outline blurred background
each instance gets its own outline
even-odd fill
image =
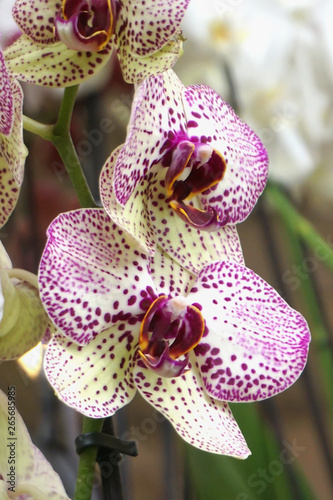
[[[332,167],[333,93],[333,1],[307,0],[192,0],[184,21],[184,54],[174,69],[185,85],[206,84],[214,88],[260,136],[270,155],[270,184],[252,214],[239,228],[246,265],[275,287],[284,298],[304,315],[310,324],[313,338],[307,368],[297,383],[285,393],[263,403],[230,405],[252,452],[252,456],[243,462],[230,458],[210,455],[185,445],[168,423],[138,396],[114,418],[117,434],[138,441],[139,457],[124,457],[121,464],[125,500],[244,500],[255,499],[328,500],[333,497],[333,378],[333,308],[333,282],[329,251],[322,246],[322,239],[333,252],[333,171]],[[36,273],[46,237],[47,226],[59,213],[79,207],[65,169],[53,146],[40,138],[26,132],[25,142],[29,150],[19,204],[0,235],[14,265]],[[3,362],[0,366],[0,388],[6,392],[8,385],[16,385],[17,406],[36,444],[61,476],[69,496],[73,495],[78,460],[74,447],[74,439],[80,432],[82,417],[58,401],[42,372],[42,347],[32,355],[32,369],[28,370],[28,361]],[[81,86],[72,122],[72,137],[94,196],[98,201],[98,176],[104,162],[112,150],[124,141],[134,89],[124,82],[115,57],[97,77]],[[25,85],[25,114],[44,123],[53,123],[57,118],[62,92]],[[11,2],[0,0],[2,44],[9,43],[16,28],[5,15]],[[100,475],[96,472],[94,499],[102,499]],[[291,218],[284,209],[289,202],[296,211]],[[109,125],[107,130],[101,125],[106,118]],[[305,220],[311,223],[309,232]]]

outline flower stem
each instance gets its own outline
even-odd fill
[[[62,160],[70,178],[82,208],[89,208],[97,206],[93,198],[91,193],[74,146],[72,140],[70,132],[70,125],[72,114],[79,85],[65,88],[61,105],[57,121],[55,125],[48,125],[42,124],[28,117],[24,117],[23,124],[25,129],[40,136],[45,139],[51,141],[56,148]]]
[[[333,249],[318,233],[311,223],[299,213],[288,199],[286,195],[276,186],[272,184],[268,184],[265,191],[265,196],[278,212],[286,224],[291,227],[293,231],[297,233],[302,240],[315,252],[315,257],[323,262],[329,269],[333,271]]]
[[[31,118],[24,115],[23,116],[23,128],[26,130],[38,135],[46,140],[52,141],[53,130],[54,126],[52,125],[43,124]]]
[[[70,125],[72,114],[79,85],[65,88],[57,122],[54,126],[51,141],[54,145],[63,161],[67,171],[75,190],[82,208],[87,208],[96,207],[95,203],[84,175],[74,146],[72,140],[70,132]]]
[[[71,120],[77,94],[79,89],[79,84],[74,86],[68,87],[64,89],[63,98],[61,104],[57,122],[54,126],[53,131],[53,135],[62,135],[64,131],[68,131],[70,128]]]
[[[91,498],[94,479],[95,471],[95,465],[98,449],[93,447],[84,450],[80,455],[80,457],[78,473],[74,498],[73,500],[90,500]],[[83,434],[91,432],[99,432],[102,430],[104,419],[94,419],[87,417],[83,417],[83,421],[82,432]]]

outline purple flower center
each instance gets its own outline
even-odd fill
[[[189,353],[200,341],[204,332],[205,326],[205,322],[201,313],[198,308],[192,305],[188,305],[185,298],[180,296],[170,299],[166,296],[160,296],[152,303],[145,316],[142,322],[140,332],[139,353],[146,367],[163,376],[168,377],[175,377],[181,375],[186,370],[189,359]]]
[[[188,140],[180,140],[173,150],[171,161],[166,174],[165,181],[168,196],[167,200],[179,216],[186,222],[199,229],[214,230],[220,226],[217,213],[211,206],[205,210],[196,207],[188,203],[194,196],[203,193],[215,185],[222,180],[226,170],[226,162],[220,153],[207,144],[203,143],[194,143]]]
[[[103,49],[113,35],[115,22],[115,0],[63,0],[62,13],[57,15],[55,23],[56,27],[56,32],[59,38],[69,49],[89,51],[97,52]]]

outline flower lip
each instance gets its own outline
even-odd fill
[[[115,13],[114,0],[63,0],[62,13],[56,16],[55,25],[56,33],[58,37],[69,49],[98,52],[106,46],[113,34],[115,22]]]
[[[151,305],[146,314],[142,322],[140,330],[139,351],[140,356],[146,367],[163,376],[168,377],[175,377],[181,375],[186,370],[188,363],[188,354],[200,341],[205,329],[205,322],[201,313],[198,308],[192,305],[188,305],[185,298],[180,296],[170,299],[166,295],[161,295]]]
[[[181,218],[194,227],[209,230],[215,230],[220,226],[217,213],[211,206],[203,210],[194,207],[185,202],[190,200],[195,196],[205,192],[220,182],[223,178],[226,171],[226,162],[221,154],[206,143],[195,144],[189,140],[180,140],[173,150],[170,164],[166,173],[165,182],[168,197],[167,200],[171,206]]]

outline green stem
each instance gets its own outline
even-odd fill
[[[72,183],[82,208],[89,208],[97,206],[93,198],[85,177],[70,134],[70,126],[72,114],[79,86],[74,86],[65,88],[57,122],[55,125],[48,125],[42,124],[28,117],[24,117],[23,124],[25,129],[38,135],[47,140],[51,141],[56,148],[64,164]]]
[[[51,141],[57,149],[60,156],[63,161],[78,197],[81,207],[84,208],[96,207],[95,203],[84,175],[74,146],[72,140],[70,132],[70,123],[79,85],[65,88],[57,122],[54,126]]]
[[[70,128],[72,115],[77,95],[79,88],[79,84],[74,86],[68,87],[64,89],[64,92],[57,121],[58,122],[54,125],[53,134],[61,136],[63,133],[63,131],[68,131]]]
[[[24,115],[23,116],[23,128],[28,131],[40,136],[41,137],[45,139],[50,141],[52,140],[53,130],[54,126],[52,125],[43,124]]]
[[[285,195],[276,185],[268,184],[265,191],[265,196],[278,212],[286,224],[292,228],[299,236],[314,252],[315,257],[324,263],[329,269],[333,271],[333,249],[318,233],[311,223],[299,213]]]
[[[95,467],[98,449],[93,447],[85,449],[80,455],[78,473],[75,492],[73,500],[91,500],[92,490],[94,481]],[[82,433],[84,434],[90,432],[101,432],[103,425],[104,419],[92,419],[88,417],[83,417]]]

